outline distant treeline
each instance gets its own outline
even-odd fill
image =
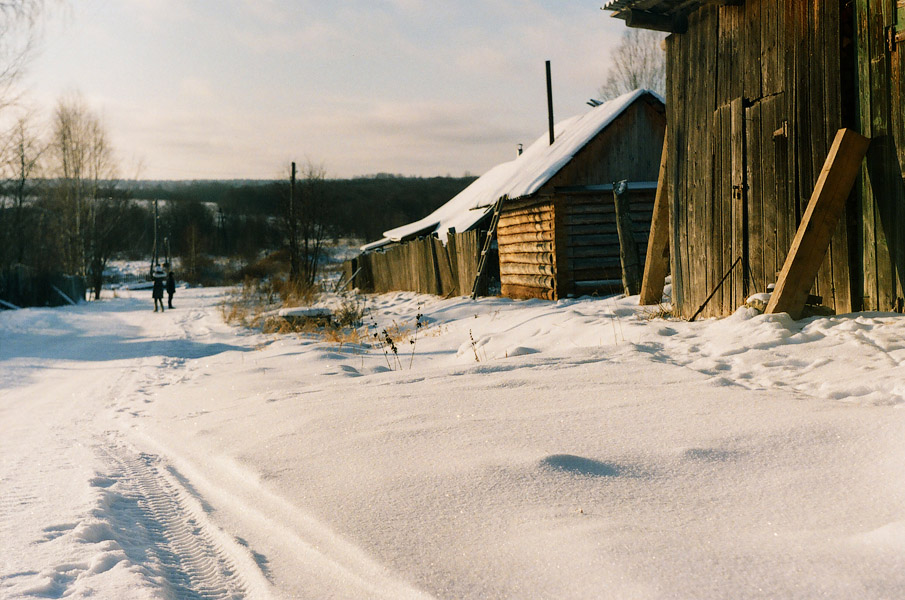
[[[179,260],[182,278],[202,280],[214,257],[230,257],[248,266],[267,253],[286,248],[289,181],[187,181],[183,182],[99,181],[90,189],[79,187],[78,203],[72,199],[71,186],[64,179],[0,182],[0,272],[18,263],[40,271],[80,274],[100,273],[110,258],[150,259],[153,246],[154,200],[158,201],[159,256],[165,255],[164,238],[168,243],[170,256]],[[422,218],[470,184],[474,177],[439,177],[421,178],[379,175],[345,180],[299,180],[296,189],[296,211],[306,206],[327,238],[354,238],[368,242],[379,238],[385,230]]]
[[[382,232],[421,218],[425,216],[450,199],[474,181],[476,177],[410,177],[398,175],[379,174],[373,176],[345,179],[326,179],[319,183],[320,189],[318,195],[323,223],[335,237],[353,237],[368,241],[382,237]],[[192,181],[136,182],[131,185],[130,194],[135,199],[156,199],[187,203],[192,202],[214,204],[222,211],[224,220],[242,222],[259,217],[269,218],[281,216],[288,193],[288,182],[239,180],[235,181]]]

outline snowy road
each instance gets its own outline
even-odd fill
[[[402,295],[374,298],[370,314],[380,328],[425,314],[431,326],[414,344],[400,343],[403,360],[396,364],[380,349],[250,333],[223,325],[217,307],[223,290],[186,290],[176,310],[154,315],[146,297],[120,298],[76,307],[0,312],[0,598],[221,598],[884,598],[905,596],[905,328],[902,319],[880,314],[799,323],[761,317],[692,324],[639,319],[628,305],[601,300],[560,303],[467,302]]]

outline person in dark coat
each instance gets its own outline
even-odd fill
[[[175,293],[175,279],[173,271],[169,270],[167,274],[166,285],[166,290],[168,297],[168,308],[173,309],[172,299]]]
[[[164,308],[163,300],[164,284],[166,278],[166,274],[160,266],[156,266],[152,272],[153,286],[152,293],[152,297],[154,301],[154,312],[158,312],[158,304],[159,302],[160,311],[163,312]]]

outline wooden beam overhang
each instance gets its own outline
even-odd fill
[[[633,9],[627,12],[625,19],[627,27],[652,30],[670,33],[685,33],[687,30],[687,17],[683,14],[674,16]]]
[[[744,4],[744,0],[613,0],[603,7],[613,12],[613,17],[625,20],[628,27],[661,31],[669,33],[686,33],[688,24],[688,16],[701,7],[707,5],[727,6],[732,5],[736,6]]]

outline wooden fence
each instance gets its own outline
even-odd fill
[[[476,230],[460,233],[449,233],[447,246],[435,237],[422,238],[359,256],[343,263],[343,275],[345,281],[353,280],[350,286],[365,292],[380,293],[394,291],[411,291],[442,296],[471,295],[486,232]],[[478,290],[482,295],[486,290]]]
[[[60,274],[36,273],[30,269],[21,265],[17,265],[0,272],[0,300],[19,307],[50,306],[58,306],[68,304],[61,293],[76,302],[84,301],[86,296],[86,283],[84,278],[75,276],[68,276]]]

